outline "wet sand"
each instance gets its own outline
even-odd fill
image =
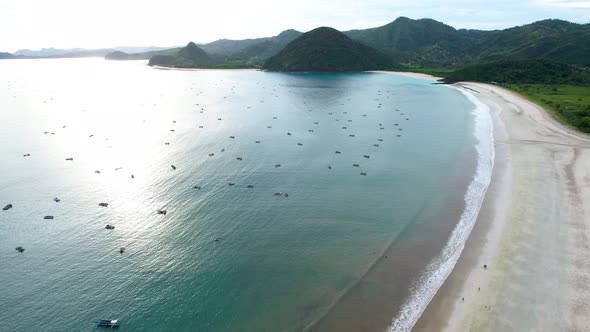
[[[414,331],[590,331],[590,139],[558,123],[539,106],[497,86],[484,84],[467,83],[462,85],[475,91],[478,98],[490,107],[494,121],[496,156],[492,180],[477,221],[458,263],[415,326]]]

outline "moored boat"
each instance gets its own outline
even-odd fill
[[[118,320],[108,319],[102,319],[97,321],[96,320],[97,327],[109,327],[114,328],[119,327],[119,323]]]

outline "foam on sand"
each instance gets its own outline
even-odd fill
[[[423,274],[411,285],[411,294],[402,307],[398,315],[393,320],[388,330],[393,332],[410,331],[451,272],[458,260],[463,250],[468,237],[477,219],[486,192],[491,180],[495,154],[493,142],[493,125],[489,107],[479,100],[470,92],[464,89],[455,87],[465,95],[475,106],[472,112],[475,119],[474,134],[478,141],[476,148],[478,155],[476,171],[465,195],[465,208],[458,223],[453,230],[445,246],[438,257],[434,258],[427,266]]]

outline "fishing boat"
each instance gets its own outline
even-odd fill
[[[108,319],[102,319],[97,321],[96,320],[97,327],[108,327],[115,328],[119,327],[119,323],[118,320]]]

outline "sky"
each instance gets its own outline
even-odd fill
[[[261,0],[238,1],[228,0],[57,0],[0,0],[0,51],[13,52],[19,49],[62,48],[102,48],[118,46],[171,46],[184,45],[190,41],[201,43],[223,38],[240,39],[273,36],[288,28],[305,32],[320,26],[330,26],[340,30],[361,29],[385,25],[400,16],[416,19],[423,18],[432,18],[457,28],[492,30],[521,25],[548,18],[557,18],[579,23],[590,23],[590,0],[448,0],[444,1],[424,0],[310,0],[283,1]]]

